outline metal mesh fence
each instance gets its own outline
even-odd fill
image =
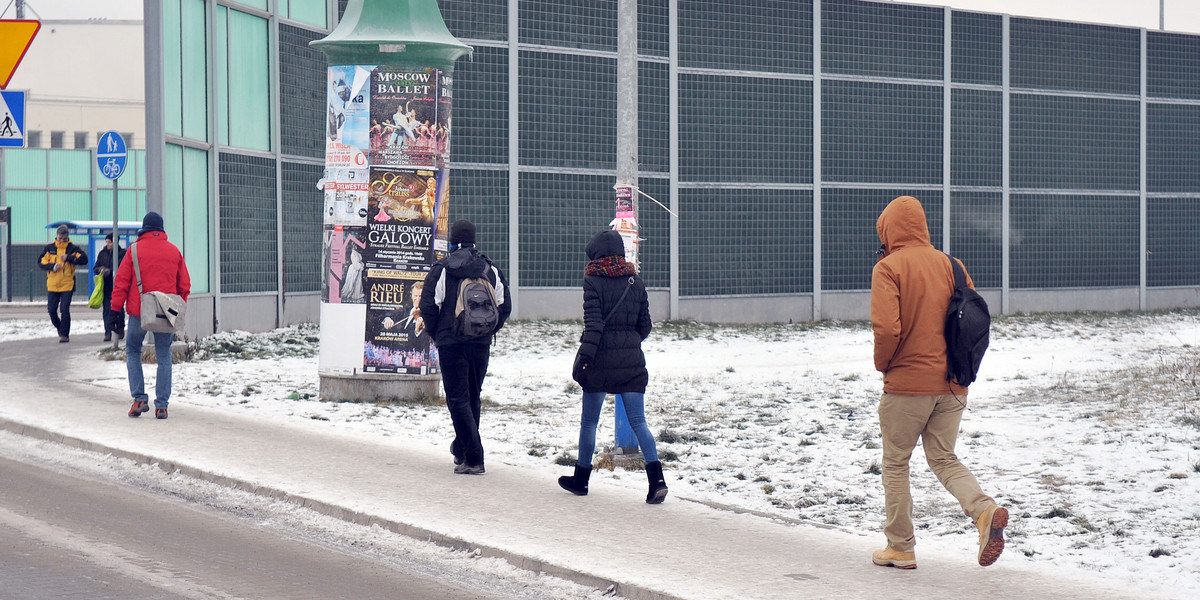
[[[279,24],[279,58],[280,80],[279,94],[280,128],[280,145],[283,154],[316,158],[322,158],[325,151],[323,129],[313,124],[324,123],[326,106],[324,88],[313,83],[326,81],[326,59],[322,52],[309,46],[310,41],[322,38],[325,34],[287,25]]]
[[[220,153],[218,163],[220,178],[220,273],[221,291],[230,294],[256,292],[277,291],[278,256],[276,239],[278,223],[275,164],[273,159],[229,153]]]
[[[616,136],[615,59],[592,56],[522,51],[520,55],[520,161],[522,165],[533,165],[593,169],[611,169],[615,167]]]
[[[282,172],[282,207],[281,226],[283,238],[283,252],[282,261],[284,291],[289,293],[321,291],[322,246],[322,226],[324,201],[322,192],[313,184],[323,176],[324,168],[320,165],[283,162],[281,166]]]
[[[1200,222],[1200,197],[1193,195],[1189,197],[1159,197],[1147,199],[1147,286],[1200,286],[1200,269],[1195,267],[1200,264],[1200,238],[1197,234],[1196,224]]]
[[[1068,195],[1032,195],[1014,194],[1011,198],[1011,284],[1013,288],[1058,288],[1124,286],[1136,286],[1139,282],[1138,240],[1139,236],[1138,199],[1132,196]]]
[[[1002,238],[1003,232],[1002,211],[1003,195],[998,192],[972,192],[952,191],[949,204],[950,227],[950,253],[962,261],[977,288],[999,288],[1002,284],[1003,274],[1002,267],[1003,257]],[[934,245],[941,246],[935,238]]]
[[[812,182],[812,87],[809,81],[694,74],[681,74],[680,79],[680,180],[689,182],[760,183]]]
[[[942,80],[943,76],[943,34],[944,10],[936,7],[868,3],[845,0],[824,0],[822,4],[822,71],[828,73],[881,77]]]
[[[509,177],[507,170],[464,169],[455,167],[449,174],[449,187],[451,198],[449,209],[449,221],[453,222],[460,219],[468,219],[477,226],[477,247],[483,252],[511,278],[509,255]]]
[[[680,263],[681,295],[723,295],[796,293],[812,290],[812,192],[808,190],[778,190],[745,188],[736,186],[715,188],[689,188],[680,190]]]
[[[1014,94],[1011,103],[1011,185],[1015,188],[1093,190],[1137,190],[1139,186],[1139,146],[1140,142],[1139,105],[1134,101],[1052,95]]]
[[[523,43],[615,52],[616,42],[617,0],[592,0],[580,3],[563,2],[559,0],[520,0],[519,5],[519,41]]]
[[[1200,36],[1147,32],[1147,90],[1148,96],[1200,100]]]
[[[507,50],[502,48],[480,47],[475,49],[471,61],[459,61],[454,72],[455,97],[452,112],[452,157],[455,162],[476,163],[508,163],[508,94],[509,88]]]
[[[812,5],[810,0],[760,0],[756,2],[730,2],[719,0],[678,0],[679,62],[681,67],[787,73],[812,73]]]
[[[1133,29],[1018,18],[1013,18],[1010,23],[1011,83],[1013,87],[1136,95],[1140,93],[1140,32]]]
[[[940,183],[942,176],[942,89],[938,87],[857,81],[828,81],[823,84],[822,116],[823,168],[824,180],[832,182],[919,184]]]
[[[1147,108],[1147,154],[1148,192],[1200,193],[1200,104],[1150,104]]]

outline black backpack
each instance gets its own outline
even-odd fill
[[[492,268],[488,265],[481,275],[471,278],[461,279],[455,310],[455,332],[459,338],[466,339],[484,337],[494,333],[499,322],[499,311],[494,287],[487,278],[487,272]]]
[[[958,261],[948,255],[954,272],[955,286],[947,312],[944,329],[948,363],[947,380],[966,386],[975,381],[981,361],[989,343],[990,311],[984,299],[974,290],[967,285],[965,272]]]

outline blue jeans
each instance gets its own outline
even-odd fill
[[[125,338],[126,360],[130,392],[135,401],[147,401],[149,397],[146,393],[142,362],[142,350],[146,332],[142,329],[139,316],[129,315]],[[172,364],[171,345],[174,334],[153,332],[157,364],[155,408],[167,409],[172,385]]]
[[[608,393],[602,392],[583,392],[582,413],[579,440],[579,457],[577,461],[580,466],[591,467],[592,459],[595,449],[595,441],[601,408]],[[624,392],[618,395],[622,400],[630,426],[633,431],[646,463],[659,461],[654,438],[647,425],[644,414],[644,393]]]

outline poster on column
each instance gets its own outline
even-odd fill
[[[372,67],[343,65],[330,67],[328,71],[326,145],[326,168],[366,169],[369,138],[370,98],[369,89]]]
[[[413,272],[373,270],[367,281],[368,297],[366,332],[363,363],[365,372],[378,373],[430,374],[437,372],[437,356],[419,310],[419,301],[423,288],[423,274]]]
[[[431,264],[435,222],[434,212],[437,201],[437,171],[429,169],[416,169],[371,167],[368,200],[368,243],[367,268],[427,272]]]
[[[436,202],[434,210],[434,217],[435,223],[433,249],[433,257],[435,261],[445,258],[449,253],[449,169],[441,169],[436,172]]]
[[[609,223],[610,227],[621,235],[624,245],[626,259],[638,268],[638,256],[640,244],[639,229],[637,218],[637,201],[635,188],[631,186],[615,186],[616,202],[614,219]]]
[[[368,192],[368,171],[364,169],[327,169],[324,181],[324,196],[325,200],[324,225],[365,226],[367,222]]]
[[[322,303],[366,303],[365,289],[367,234],[367,227],[351,227],[340,225],[326,225],[323,230],[323,258],[322,263],[325,267],[322,279]]]
[[[378,66],[371,72],[369,158],[372,166],[415,166],[432,167],[444,165],[440,151],[448,149],[445,140],[449,139],[448,116],[439,120],[439,87],[441,71],[433,68],[407,69],[391,66]]]

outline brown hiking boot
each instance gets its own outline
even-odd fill
[[[915,552],[904,552],[893,549],[889,546],[880,550],[874,551],[872,558],[874,564],[880,566],[888,566],[903,569],[916,569]]]
[[[978,561],[979,566],[988,566],[994,563],[1004,550],[1005,542],[1003,535],[1003,531],[1008,522],[1008,511],[1004,508],[994,504],[982,514],[976,524],[980,535]]]

